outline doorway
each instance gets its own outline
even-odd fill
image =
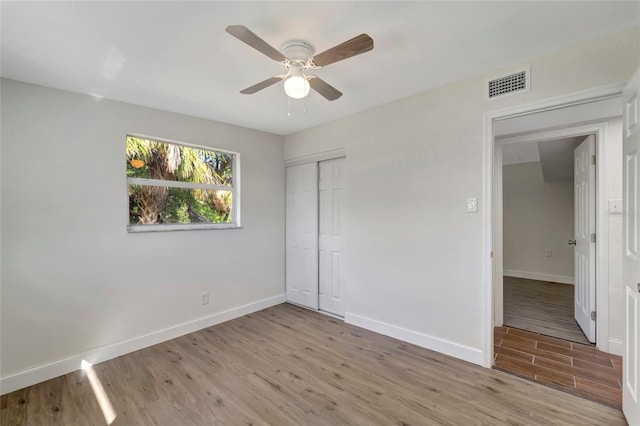
[[[340,317],[345,315],[345,281],[343,253],[345,203],[344,184],[346,157],[313,160],[307,160],[302,164],[289,164],[286,169],[286,285],[287,302]]]
[[[504,325],[566,340],[587,344],[595,342],[595,316],[590,318],[590,313],[595,311],[595,243],[589,240],[589,235],[595,232],[595,165],[591,164],[591,152],[595,147],[595,136],[582,134],[555,139],[519,142],[517,137],[506,138],[508,141],[497,140],[502,150],[503,256],[503,293]]]
[[[621,192],[617,186],[621,182],[620,169],[611,159],[616,157],[617,148],[621,121],[617,117],[587,124],[575,124],[549,130],[540,130],[502,139],[492,144],[495,158],[495,174],[492,178],[494,186],[492,207],[493,213],[492,233],[489,237],[493,247],[492,267],[490,285],[492,298],[493,316],[490,320],[490,328],[504,324],[503,300],[503,283],[504,269],[502,175],[503,147],[511,143],[523,143],[550,140],[588,134],[595,134],[596,168],[595,185],[596,189],[595,202],[596,215],[595,220],[595,258],[594,262],[597,266],[595,273],[596,292],[595,297],[595,338],[597,348],[604,352],[611,352],[618,355],[622,354],[622,330],[624,325],[620,318],[614,316],[610,327],[609,292],[617,291],[615,275],[619,274],[620,264],[619,254],[615,251],[610,252],[609,247],[611,238],[615,246],[621,243],[619,234],[615,231],[610,238],[609,227],[611,222],[614,231],[621,226],[621,217],[609,213],[610,193],[621,198]],[[611,158],[605,156],[609,149]],[[610,329],[615,332],[610,336]],[[621,98],[616,97],[618,103]]]
[[[553,104],[552,100],[545,106],[515,108],[509,113],[495,113],[506,123],[509,117],[522,121],[534,116],[564,112],[571,108],[584,111],[586,106],[609,100],[617,102],[611,113],[586,117],[582,114],[568,114],[573,120],[561,122],[550,120],[537,121],[537,125],[503,138],[498,138],[499,120],[490,119],[491,143],[484,146],[491,151],[490,178],[491,185],[487,201],[491,222],[487,241],[491,241],[492,257],[490,284],[492,298],[487,304],[493,307],[493,316],[489,319],[493,357],[488,364],[525,377],[616,406],[620,406],[621,396],[620,378],[622,338],[617,336],[625,326],[614,314],[614,335],[609,334],[609,292],[615,295],[608,272],[617,273],[618,265],[609,256],[609,223],[615,223],[608,209],[611,176],[620,170],[616,162],[606,161],[606,152],[612,158],[619,158],[605,140],[620,142],[620,134],[613,134],[611,128],[621,128],[619,94],[616,89],[613,93],[587,95],[579,101]],[[506,326],[503,299],[505,295],[505,274],[503,238],[503,148],[504,144],[544,141],[588,134],[595,134],[596,168],[595,185],[596,189],[595,204],[596,215],[593,234],[580,229],[581,236],[595,242],[594,262],[599,266],[594,272],[596,286],[593,325],[597,348],[537,333]],[[575,293],[574,306],[589,314],[582,294]],[[615,246],[618,242],[615,231],[611,238]],[[612,194],[622,197],[615,190]]]

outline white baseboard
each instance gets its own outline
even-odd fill
[[[610,338],[608,340],[609,344],[609,348],[608,352],[612,354],[622,356],[623,354],[624,347],[624,343],[622,339]]]
[[[286,302],[286,294],[276,296],[226,310],[218,313],[130,339],[97,348],[59,360],[0,377],[0,391],[1,395],[69,373],[80,369],[81,360],[85,360],[92,364],[96,364],[169,340],[248,314]]]
[[[388,336],[426,348],[432,350],[479,365],[483,366],[483,352],[479,349],[474,348],[404,328],[362,316],[350,313],[346,313],[345,318],[345,322],[360,327]]]
[[[565,284],[574,284],[574,277],[541,273],[523,271],[511,270],[503,269],[503,275],[511,277],[521,278]]]

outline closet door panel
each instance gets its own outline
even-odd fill
[[[297,166],[288,167],[286,173],[286,292],[288,301],[314,309],[318,309],[318,175],[316,162]]]

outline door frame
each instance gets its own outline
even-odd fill
[[[497,266],[495,261],[498,257],[493,258],[493,251],[495,247],[496,210],[495,201],[497,192],[495,179],[496,169],[496,147],[494,135],[494,122],[500,120],[602,100],[620,96],[624,88],[624,84],[617,83],[553,97],[497,110],[491,110],[484,113],[483,118],[483,182],[482,225],[482,267],[483,309],[484,313],[483,364],[486,368],[491,368],[493,364],[493,332],[495,321],[494,276],[497,271],[496,266],[502,267],[502,259]],[[608,264],[608,255],[603,260],[599,251],[597,255],[599,264]],[[595,155],[602,154],[601,147]],[[602,231],[597,225],[597,232]]]
[[[606,168],[605,151],[608,122],[599,122],[585,125],[571,125],[557,129],[537,131],[523,135],[509,137],[495,138],[494,177],[494,239],[493,243],[494,267],[493,277],[494,305],[494,326],[502,326],[504,317],[503,290],[503,209],[502,154],[504,146],[523,143],[533,143],[569,137],[594,135],[596,140],[596,235],[601,237],[596,239],[596,310],[597,314],[596,327],[596,345],[599,350],[607,352],[609,348],[609,316],[608,312],[609,292],[608,278],[609,272],[608,258],[609,238],[607,207],[608,203],[608,189],[606,183]]]
[[[339,148],[331,150],[299,157],[289,159],[285,161],[285,168],[287,167],[309,163],[317,163],[321,161],[329,160],[343,157],[347,157],[346,148]]]
[[[289,159],[284,161],[285,171],[287,167],[295,166],[304,164],[313,163],[317,165],[322,161],[344,158],[347,162],[347,155],[346,148],[339,148],[326,151]],[[287,303],[291,303],[297,306],[327,315],[344,321],[346,317],[341,317],[338,315],[318,309],[313,309],[309,307],[297,304],[287,300]],[[287,260],[285,255],[285,294],[286,292],[286,285],[287,281],[286,276],[286,264]],[[345,296],[345,306],[348,306],[348,298]],[[345,236],[347,231],[345,225]],[[285,200],[285,209],[286,207],[286,198]],[[343,248],[343,257],[345,254]],[[285,230],[286,228],[286,222],[285,224]]]

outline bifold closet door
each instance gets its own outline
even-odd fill
[[[318,309],[318,177],[317,162],[295,166],[287,167],[286,172],[286,292],[288,301],[314,309]]]
[[[318,185],[319,193],[319,309],[344,317],[345,311],[343,300],[344,296],[343,249],[344,215],[344,198],[343,181],[345,162],[345,157],[319,162],[319,181]]]

